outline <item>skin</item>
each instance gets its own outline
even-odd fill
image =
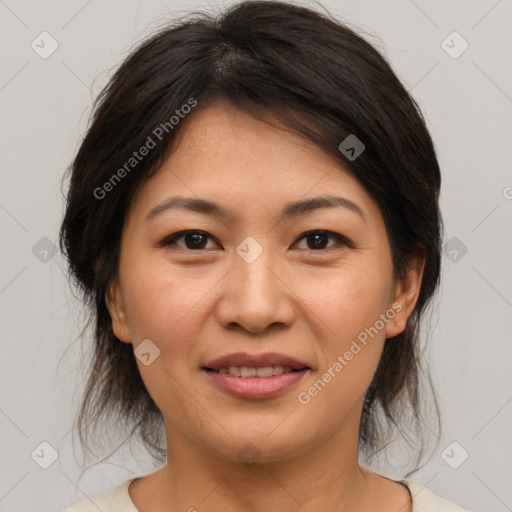
[[[144,383],[164,417],[169,462],[155,472],[135,481],[129,489],[130,498],[141,512],[168,510],[229,511],[262,511],[411,511],[411,497],[406,487],[358,465],[358,431],[364,395],[377,368],[385,340],[401,333],[418,297],[424,263],[421,257],[413,261],[405,280],[394,280],[390,247],[382,215],[376,202],[342,166],[313,144],[292,133],[253,118],[220,100],[191,115],[184,123],[164,167],[137,191],[124,224],[118,277],[106,297],[117,339],[135,347],[149,338],[161,353],[148,367],[136,359]],[[312,368],[296,386],[273,398],[252,400],[231,396],[215,386],[201,368],[216,357],[239,351],[286,353]],[[307,390],[348,349],[355,337],[398,302],[402,309],[306,406],[297,400],[298,392]],[[318,209],[293,219],[279,220],[278,214],[286,203],[323,195],[344,196],[360,206],[365,218],[344,207]],[[177,194],[214,200],[233,213],[227,219],[181,209],[169,210],[146,220],[147,213],[169,197]],[[235,250],[247,236],[254,237],[264,252],[249,264]],[[187,228],[208,233],[198,243],[184,236],[164,248],[158,243]],[[320,249],[312,236],[303,237],[309,230],[328,230],[348,238],[352,247],[330,237],[320,237]],[[257,463],[245,464],[238,453],[248,442],[255,446],[259,457]]]

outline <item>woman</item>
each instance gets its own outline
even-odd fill
[[[168,459],[156,472],[127,481],[109,492],[71,507],[67,511],[245,510],[316,511],[452,511],[463,510],[412,480],[394,480],[360,465],[359,454],[371,459],[405,421],[421,441],[421,423],[418,333],[421,319],[439,284],[442,223],[439,208],[440,172],[433,145],[417,106],[381,55],[366,41],[339,22],[308,9],[277,2],[238,3],[217,18],[201,15],[174,23],[147,40],[124,61],[98,99],[92,123],[72,165],[66,212],[61,229],[61,245],[68,259],[71,273],[91,306],[95,322],[95,352],[78,425],[83,443],[103,415],[133,427],[158,460]],[[166,449],[159,436],[164,427]]]

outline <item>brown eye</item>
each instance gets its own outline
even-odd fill
[[[306,250],[313,250],[313,251],[330,249],[338,245],[349,246],[353,246],[347,239],[340,235],[336,233],[330,231],[322,230],[317,230],[315,231],[307,232],[300,237],[299,240],[300,241],[304,239],[307,240],[306,246],[307,244]],[[335,240],[337,243],[328,247],[329,239]]]
[[[184,249],[195,250],[201,250],[206,249],[205,245],[207,244],[208,239],[214,239],[209,235],[203,231],[193,230],[189,230],[183,231],[174,234],[162,241],[160,245],[163,247],[167,247],[173,245],[177,246]],[[182,238],[184,242],[184,246],[175,242],[181,240]]]

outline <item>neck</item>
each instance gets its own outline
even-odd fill
[[[225,512],[276,510],[283,512],[318,512],[332,509],[334,503],[338,512],[355,512],[379,509],[372,496],[376,477],[358,464],[358,431],[346,432],[341,428],[339,433],[319,445],[317,440],[314,448],[292,457],[270,461],[262,459],[253,463],[246,463],[225,458],[204,449],[186,437],[166,426],[168,454],[168,463],[148,477],[145,494],[129,489],[135,505],[145,512],[160,510],[177,510],[209,512],[221,510]]]

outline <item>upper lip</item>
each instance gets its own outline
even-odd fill
[[[280,365],[283,366],[288,366],[294,369],[310,368],[306,364],[286,355],[275,353],[250,354],[246,353],[233,353],[216,359],[206,364],[204,368],[215,370],[219,370],[220,368],[234,366],[238,367],[242,366],[249,367],[264,367]]]

